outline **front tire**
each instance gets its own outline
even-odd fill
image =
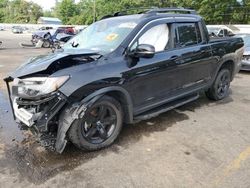
[[[50,46],[50,42],[48,40],[44,40],[42,46],[44,48],[49,48]]]
[[[230,70],[229,70],[226,68],[220,70],[211,88],[207,91],[206,90],[206,95],[209,99],[219,101],[217,100],[221,100],[225,98],[229,95],[229,91],[231,79],[231,75]]]
[[[103,96],[88,109],[87,110],[83,118],[75,121],[70,128],[68,135],[71,142],[79,148],[83,150],[93,151],[101,149],[110,146],[115,140],[118,136],[122,128],[123,120],[123,115],[122,108],[119,102],[113,98],[108,96]]]

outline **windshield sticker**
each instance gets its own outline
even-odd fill
[[[128,23],[123,23],[119,25],[119,28],[131,28],[131,29],[135,28],[137,24],[132,22],[126,22]]]
[[[115,33],[112,33],[106,36],[106,40],[111,41],[115,40],[115,38],[116,40],[119,35]]]

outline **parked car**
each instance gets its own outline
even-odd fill
[[[39,38],[48,38],[52,36],[50,35],[53,35],[56,31],[56,29],[42,30],[38,29],[40,30],[38,30],[33,33],[32,34],[32,40],[31,38],[32,43],[37,42],[36,39]]]
[[[238,34],[235,36],[240,37],[242,37],[244,41],[245,46],[245,50],[243,56],[241,70],[248,71],[250,71],[250,34]]]
[[[2,26],[0,26],[0,31],[4,31],[4,27]]]
[[[49,38],[55,34],[59,33],[63,33],[69,35],[74,35],[74,31],[73,27],[59,27],[55,29],[44,30],[40,30],[40,29],[32,34],[32,41],[35,38],[39,37],[39,38],[43,37],[41,38]]]
[[[59,28],[52,30],[48,30],[37,32],[32,35],[32,40],[31,40],[33,44],[36,44],[41,38],[44,39],[43,47],[46,48],[52,47],[51,46],[53,42],[54,44],[54,41],[61,41],[65,43],[66,42],[75,35],[74,34],[74,33],[66,29],[59,27]]]
[[[74,35],[75,33],[75,28],[70,26],[64,26],[57,28],[60,29],[63,33],[71,35]]]
[[[207,26],[210,37],[231,37],[235,35],[232,30],[229,29],[224,27],[218,26],[208,26],[208,28]]]
[[[48,30],[52,30],[54,28],[50,26],[44,26],[42,27],[41,27],[37,30],[41,31]]]
[[[22,66],[6,79],[7,87],[12,80],[12,99],[14,116],[21,125],[35,130],[42,146],[62,153],[68,140],[81,149],[90,151],[100,149],[111,145],[118,136],[124,123],[130,124],[157,116],[162,113],[197,99],[200,92],[205,91],[208,97],[213,100],[221,100],[228,96],[230,83],[240,68],[240,63],[243,53],[243,39],[237,37],[214,39],[209,38],[207,29],[201,17],[192,10],[168,8],[170,9],[153,9],[140,14],[128,15],[117,13],[112,17],[95,22],[65,44],[63,49],[52,54],[31,59],[27,64]]]
[[[12,27],[12,31],[14,34],[18,34],[23,33],[23,28],[20,26],[14,26]]]
[[[54,48],[56,46],[60,47],[62,45],[72,38],[75,35],[69,34],[64,33],[64,30],[58,29],[50,33],[54,33],[52,35],[50,34],[44,35],[46,36],[32,35],[32,40],[31,40],[33,45],[36,45],[41,39],[43,42],[42,46],[43,48],[47,48],[51,47]]]

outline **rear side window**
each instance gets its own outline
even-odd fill
[[[175,39],[176,47],[181,47],[190,46],[201,43],[202,41],[202,39],[198,24],[194,23],[186,23],[182,24],[176,24],[175,33],[176,37],[175,35],[176,41]]]

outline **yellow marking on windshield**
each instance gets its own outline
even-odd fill
[[[112,33],[106,36],[106,40],[111,41],[115,40],[115,38],[116,40],[119,35],[115,33]]]

